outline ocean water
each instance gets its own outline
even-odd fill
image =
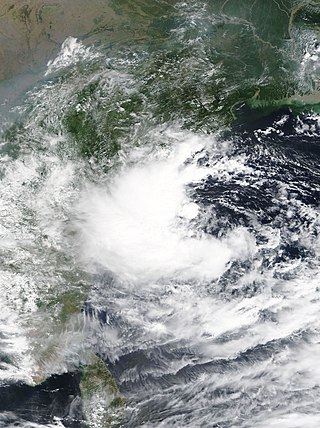
[[[320,383],[319,262],[320,128],[318,80],[319,64],[318,26],[319,8],[315,2],[293,1],[210,1],[154,2],[146,1],[114,2],[115,11],[127,14],[129,26],[140,20],[147,23],[140,38],[122,40],[115,44],[86,45],[71,36],[64,42],[59,53],[44,68],[40,79],[7,110],[3,110],[0,181],[0,427],[243,427],[318,427],[320,422]]]

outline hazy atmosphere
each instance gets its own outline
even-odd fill
[[[318,428],[320,424],[320,209],[320,0],[0,0],[0,428],[44,428],[171,428]]]

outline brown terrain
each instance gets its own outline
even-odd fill
[[[27,90],[43,78],[45,65],[51,59],[55,57],[66,38],[72,36],[81,40],[84,44],[101,43],[105,46],[115,48],[120,45],[138,41],[144,43],[154,39],[160,40],[163,35],[160,23],[161,18],[171,13],[177,0],[0,0],[0,118],[16,104]]]
[[[57,53],[62,42],[69,36],[79,37],[86,42],[90,42],[101,37],[113,39],[115,26],[119,24],[119,18],[111,8],[107,0],[13,0],[1,0],[0,7],[0,80],[8,79],[17,74],[35,70],[44,64]]]

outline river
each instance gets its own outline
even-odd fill
[[[48,58],[38,62],[31,74],[22,67],[20,75],[2,83],[0,162],[0,427],[67,427],[100,428],[113,427],[282,427],[319,427],[320,359],[319,230],[320,159],[319,72],[319,2],[291,0],[188,0],[184,1],[112,0],[99,19],[87,12],[99,30],[86,26],[76,38],[72,27]],[[69,20],[78,2],[71,1]],[[113,26],[106,28],[108,15]]]

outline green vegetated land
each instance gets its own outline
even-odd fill
[[[123,50],[140,55],[140,62],[135,60],[131,68],[127,64],[127,72],[133,73],[140,82],[139,91],[147,98],[148,112],[153,105],[153,117],[159,122],[182,119],[184,126],[211,132],[223,125],[232,123],[243,105],[263,113],[286,105],[299,110],[305,107],[315,109],[319,102],[319,73],[314,60],[304,61],[307,46],[311,58],[318,49],[320,1],[290,0],[242,0],[225,0],[192,2],[137,0],[130,1],[94,0],[89,3],[82,0],[72,1],[60,0],[54,3],[39,0],[14,2],[7,0],[1,4],[0,35],[3,39],[0,56],[10,59],[1,61],[0,78],[7,78],[18,72],[34,69],[57,53],[60,46],[67,36],[77,37],[86,43],[99,44],[107,56]],[[103,134],[110,135],[110,145],[102,149],[112,156],[121,146],[117,139],[135,120],[132,114],[141,112],[141,100],[134,100],[124,107],[127,115],[102,107],[103,121],[96,110],[87,114],[72,107],[66,113],[65,124],[68,130],[79,142],[81,154],[89,155],[96,150],[101,151]],[[79,94],[80,104],[86,97],[95,96],[95,90],[101,89],[88,86],[83,94]]]
[[[308,55],[317,55],[319,32],[319,3],[289,0],[255,1],[218,0],[214,2],[207,1],[176,3],[169,7],[163,2],[138,1],[126,2],[113,2],[114,11],[125,18],[128,29],[135,22],[145,21],[145,31],[141,31],[141,39],[137,38],[135,42],[130,41],[131,52],[135,52],[141,58],[125,68],[136,80],[137,95],[133,99],[121,100],[121,109],[112,110],[113,102],[108,102],[109,110],[100,103],[102,118],[91,109],[88,114],[71,108],[66,117],[67,128],[82,145],[81,152],[89,154],[96,149],[100,152],[103,145],[103,135],[109,135],[109,149],[103,149],[113,156],[121,146],[122,138],[135,123],[147,116],[156,123],[165,123],[169,121],[179,121],[185,128],[213,132],[223,126],[232,124],[237,117],[243,115],[243,105],[247,115],[267,114],[282,107],[288,107],[297,112],[305,110],[316,110],[319,103],[319,74],[314,60],[308,61]],[[86,94],[79,94],[80,104],[86,98],[92,100],[101,89],[97,86],[85,88]]]
[[[47,150],[41,144],[41,134],[64,138],[58,147],[59,155],[78,158],[87,163],[89,172],[93,161],[102,166],[103,172],[107,172],[121,150],[134,145],[141,145],[148,141],[147,126],[177,122],[184,128],[210,133],[230,125],[245,112],[249,115],[262,115],[285,106],[297,112],[319,110],[320,98],[319,76],[316,59],[319,51],[319,26],[320,2],[288,0],[204,0],[184,2],[157,0],[91,0],[23,1],[3,1],[0,7],[0,79],[6,79],[15,74],[40,67],[58,52],[62,42],[70,35],[78,38],[86,44],[93,43],[101,55],[94,60],[77,64],[48,77],[50,84],[46,97],[36,97],[36,104],[28,106],[23,117],[5,131],[3,149],[14,160],[26,146],[41,151]],[[83,369],[81,386],[86,416],[90,419],[94,413],[92,396],[97,396],[105,403],[101,415],[100,426],[108,426],[119,419],[118,409],[124,407],[124,401],[111,375],[103,361],[97,357]],[[38,303],[39,312],[50,313],[51,321],[60,335],[80,313],[83,304],[90,292],[89,278],[82,281],[65,273],[61,274],[63,285],[40,296]],[[52,341],[40,357],[45,361],[56,345]]]

